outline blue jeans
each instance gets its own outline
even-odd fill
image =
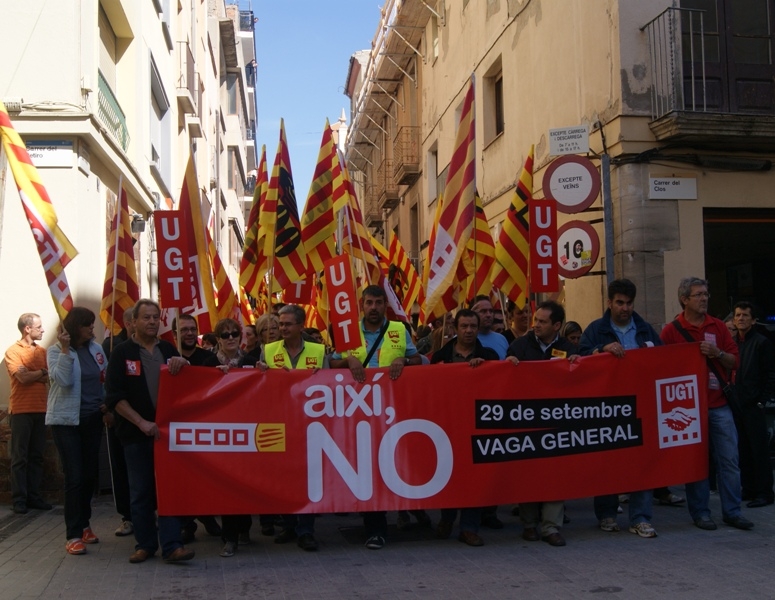
[[[90,526],[91,510],[91,501],[95,490],[98,474],[98,461],[102,432],[102,414],[98,411],[91,415],[81,418],[78,426],[52,425],[51,429],[55,444],[58,450],[64,474],[64,514],[66,529],[66,539],[81,538],[84,529]]]
[[[630,493],[628,506],[629,510],[629,525],[634,526],[640,523],[651,523],[653,514],[652,490],[647,490]],[[596,517],[599,521],[605,518],[611,518],[616,519],[619,506],[618,495],[614,494],[613,495],[597,496],[594,499],[594,509]]]
[[[145,440],[129,444],[124,447],[130,490],[130,505],[136,541],[136,549],[143,549],[153,555],[159,547],[160,541],[163,556],[167,556],[182,545],[181,538],[181,526],[179,517],[158,516],[158,532],[156,524],[156,498],[154,464],[154,441],[151,436]]]
[[[40,503],[44,502],[41,492],[41,486],[44,468],[44,453],[46,438],[45,413],[26,413],[10,414],[9,419],[11,434],[10,444],[11,462],[11,477],[12,499],[14,504]]]
[[[722,507],[722,516],[729,518],[740,516],[741,490],[740,473],[738,463],[738,442],[737,433],[731,409],[727,406],[708,410],[708,426],[710,442],[712,444],[718,480],[718,489]],[[692,519],[710,518],[709,499],[709,479],[686,484],[687,505]]]

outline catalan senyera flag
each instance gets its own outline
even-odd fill
[[[474,265],[474,273],[468,277],[466,300],[471,300],[479,295],[489,295],[492,288],[491,273],[495,260],[495,248],[481,199],[477,192],[475,200],[475,225],[471,237],[468,242],[467,247],[471,261]]]
[[[216,305],[216,310],[218,319],[229,318],[236,319],[239,323],[240,311],[240,307],[222,260],[210,233],[209,227],[205,227],[205,232],[214,286],[214,293]]]
[[[344,229],[342,245],[344,251],[363,261],[368,277],[368,283],[378,285],[384,289],[387,297],[387,318],[409,321],[408,317],[388,280],[389,264],[389,258],[387,250],[373,238],[365,226],[362,213],[356,196],[354,187],[345,169],[343,169],[348,191],[348,204],[345,210]],[[375,249],[378,245],[380,252]]]
[[[427,296],[424,292],[427,287],[429,272],[429,265],[427,261],[423,270],[423,286],[421,292],[421,304],[420,322],[427,325],[440,318],[447,312],[458,305],[458,289],[460,285],[456,275],[453,286],[448,289],[437,304],[432,307],[427,304]],[[434,220],[432,224],[429,239],[429,250],[433,247],[440,215],[443,209],[443,196],[439,195],[437,201]]]
[[[527,277],[529,266],[529,209],[528,205],[532,198],[533,188],[533,169],[534,147],[531,146],[514,193],[495,248],[495,262],[492,275],[493,285],[499,289],[522,310],[528,297],[528,284]]]
[[[50,292],[59,317],[63,320],[73,306],[73,301],[64,270],[67,265],[78,253],[59,227],[55,210],[39,175],[29,156],[24,143],[14,128],[4,104],[0,101],[0,136],[23,206],[32,233],[35,240]]]
[[[255,314],[250,304],[247,294],[242,286],[239,287],[239,302],[240,314],[243,324],[255,324],[256,319]]]
[[[347,205],[347,193],[338,155],[329,122],[326,118],[317,164],[301,220],[303,242],[308,262],[316,272],[321,272],[326,261],[334,258],[336,250],[335,237],[337,226],[337,213]]]
[[[266,160],[266,147],[262,145],[262,152],[260,160],[251,208],[248,219],[240,266],[240,285],[253,296],[257,298],[260,282],[266,273],[267,267],[264,239],[259,236],[259,224],[261,205],[265,200],[268,184]]]
[[[104,325],[113,334],[119,334],[123,326],[123,315],[126,310],[133,306],[140,298],[136,269],[127,194],[120,181],[119,186],[119,195],[116,202],[116,213],[112,223],[109,240],[106,271],[100,310],[100,317]]]
[[[475,208],[474,81],[472,76],[463,104],[452,158],[450,163],[444,192],[445,200],[440,214],[433,246],[429,246],[428,278],[426,289],[426,304],[434,308],[443,300],[450,289],[455,287],[455,277],[463,281],[472,272],[465,249],[474,225]],[[450,310],[454,306],[446,306],[446,310]]]
[[[272,274],[274,282],[270,291],[280,291],[290,286],[292,282],[304,279],[309,271],[301,231],[292,176],[291,166],[283,119],[281,121],[279,146],[267,192],[267,205],[269,210],[273,204],[276,208],[276,221],[274,234],[274,258],[272,262]]]
[[[389,236],[389,261],[391,265],[389,275],[390,282],[393,287],[401,290],[399,298],[405,311],[409,314],[415,301],[418,301],[421,289],[421,284],[419,276],[414,266],[410,260],[397,235],[390,229]]]
[[[194,306],[182,310],[181,313],[193,315],[197,320],[200,334],[211,332],[218,319],[214,293],[214,285],[210,263],[207,238],[207,224],[202,214],[201,203],[193,157],[189,157],[180,196],[178,208],[186,214],[185,223],[187,230],[189,266],[189,274],[192,284]]]

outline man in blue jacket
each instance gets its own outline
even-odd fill
[[[581,356],[607,352],[619,358],[623,358],[627,350],[662,345],[658,333],[634,311],[634,301],[636,294],[636,287],[629,279],[619,279],[611,282],[608,287],[608,309],[601,319],[596,320],[589,325],[583,333],[579,345]],[[652,538],[658,536],[651,523],[653,514],[652,507],[651,490],[632,492],[629,499],[629,531],[645,538]],[[618,532],[619,528],[616,519],[618,504],[618,495],[595,496],[594,507],[601,530],[608,532]]]

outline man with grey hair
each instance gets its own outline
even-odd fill
[[[40,316],[33,313],[24,313],[19,317],[17,325],[21,336],[4,354],[11,385],[9,400],[10,428],[11,480],[13,511],[18,514],[26,514],[29,508],[48,510],[53,507],[43,499],[40,489],[43,477],[43,460],[45,444],[45,415],[47,404],[47,389],[48,377],[46,350],[36,342],[41,341],[44,331]]]
[[[707,394],[708,430],[717,470],[719,495],[721,501],[723,521],[734,528],[749,530],[755,525],[741,514],[741,483],[738,462],[738,441],[733,415],[723,390],[730,380],[730,372],[738,367],[738,348],[724,322],[708,314],[709,291],[707,281],[696,277],[689,277],[681,280],[678,291],[682,312],[662,330],[660,337],[664,344],[700,342],[699,350],[707,359],[709,377]],[[708,478],[686,484],[687,505],[695,525],[703,530],[716,530],[717,526],[710,516],[709,500],[710,488]]]
[[[305,340],[303,334],[306,316],[304,309],[297,305],[288,304],[281,307],[278,314],[281,339],[265,345],[258,366],[263,372],[269,368],[289,370],[298,369],[309,369],[313,371],[323,368],[330,368],[325,345]],[[314,536],[315,514],[283,514],[284,529],[274,540],[278,545],[296,540],[299,547],[306,551],[317,551],[318,543]]]

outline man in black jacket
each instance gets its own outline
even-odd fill
[[[565,316],[564,307],[553,301],[547,301],[540,304],[535,312],[533,330],[515,340],[509,347],[506,359],[516,365],[521,361],[547,360],[554,358],[567,359],[572,362],[578,357],[578,351],[575,345],[559,335]],[[520,517],[524,527],[522,536],[525,541],[543,540],[553,546],[565,546],[566,542],[559,531],[564,519],[564,500],[558,500],[547,502],[520,503]],[[537,531],[540,523],[541,531]]]
[[[116,433],[124,447],[129,479],[131,511],[137,548],[128,560],[133,563],[143,562],[157,551],[160,539],[165,562],[178,562],[192,559],[195,551],[184,549],[180,539],[180,518],[159,516],[157,534],[155,510],[156,502],[154,463],[154,442],[160,438],[159,430],[155,422],[157,397],[161,366],[166,363],[171,374],[176,374],[188,363],[178,353],[173,345],[157,338],[160,322],[160,309],[158,303],[143,298],[135,305],[133,314],[134,336],[114,348],[109,361],[106,376],[106,405],[117,414]]]
[[[755,321],[753,304],[743,301],[734,306],[734,322],[737,329],[736,341],[739,349],[740,361],[735,380],[739,409],[735,414],[735,423],[737,428],[742,490],[742,498],[751,500],[746,504],[750,509],[773,504],[773,473],[769,455],[769,441],[765,418],[764,407],[769,399],[775,397],[775,355],[771,342],[763,335],[753,329]]]
[[[498,355],[495,350],[486,347],[478,340],[479,324],[479,316],[475,311],[468,309],[462,309],[457,312],[454,321],[456,336],[433,354],[430,364],[447,363],[468,363],[473,369],[486,360],[499,360]],[[479,524],[481,520],[482,508],[463,508],[461,512],[459,541],[471,546],[481,546],[485,543],[478,534]],[[448,538],[451,533],[454,522],[457,515],[457,509],[442,509],[441,518],[437,527],[437,537],[441,539]]]

